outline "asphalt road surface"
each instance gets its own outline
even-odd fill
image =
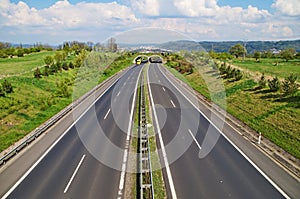
[[[135,99],[134,95],[138,79],[142,66],[133,66],[99,98],[97,100],[74,125],[70,126],[60,138],[50,147],[51,149],[42,156],[10,189],[2,198],[73,198],[115,198],[122,197],[124,193],[124,178],[123,165],[124,151],[128,145],[128,130],[131,130],[133,104]],[[114,104],[118,104],[118,112],[113,108]],[[102,142],[107,138],[112,142]],[[111,153],[116,148],[121,150]],[[5,183],[3,179],[0,184]]]
[[[163,169],[164,179],[167,184],[168,194],[168,198],[256,198],[281,198],[290,197],[272,180],[260,169],[255,168],[256,166],[245,154],[241,154],[240,150],[223,136],[219,132],[190,102],[182,94],[176,87],[180,87],[180,84],[170,82],[160,64],[151,64],[148,71],[150,87],[150,95],[155,108],[153,119],[157,118],[156,129],[157,133],[161,133],[162,142],[157,137],[157,143],[159,143],[161,161],[164,166],[170,164]],[[292,186],[294,192],[292,197],[297,198],[300,191],[299,182],[289,178],[285,187]],[[208,155],[202,156],[199,152],[204,150],[210,150],[210,145],[214,145]],[[278,179],[286,178],[286,174],[280,177],[281,173],[276,173]],[[223,131],[234,131],[225,125]],[[267,169],[272,169],[272,165],[265,165]],[[160,148],[164,145],[164,151]]]
[[[150,100],[154,108],[152,112],[161,162],[163,166],[164,181],[166,185],[168,198],[290,198],[300,198],[300,184],[287,173],[243,138],[239,138],[232,128],[225,124],[221,134],[215,125],[211,124],[209,120],[193,106],[186,90],[170,78],[160,64],[150,64],[148,74]],[[0,170],[0,193],[2,198],[120,198],[124,196],[124,183],[127,153],[132,125],[132,119],[136,97],[137,82],[143,65],[132,67],[122,74],[118,80],[108,85],[106,90],[102,91],[100,97],[77,119],[70,125],[61,121],[50,130],[59,135],[51,144],[42,146],[43,140],[24,150],[23,154],[18,155]],[[38,151],[39,147],[43,152],[35,158],[28,158],[33,150]],[[44,136],[44,140],[49,139],[50,133]],[[20,172],[24,166],[25,171]]]

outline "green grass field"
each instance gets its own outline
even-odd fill
[[[281,59],[272,58],[268,59],[261,59],[260,62],[256,62],[254,58],[248,58],[244,61],[240,59],[233,59],[232,64],[248,70],[254,73],[264,73],[267,75],[273,76],[277,76],[281,78],[283,78],[287,77],[290,73],[294,73],[298,75],[300,77],[300,59],[290,60],[287,62]],[[278,62],[278,64],[276,67],[276,62]]]
[[[0,58],[0,78],[7,75],[16,75],[18,74],[27,72],[32,70],[39,66],[39,67],[45,65],[43,60],[46,56],[50,55],[51,56],[55,54],[55,51],[44,51],[42,52],[29,54],[24,56],[25,57],[4,58]]]

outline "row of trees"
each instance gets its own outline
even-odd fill
[[[289,49],[282,50],[279,54],[272,54],[271,51],[263,52],[256,51],[253,55],[251,55],[249,56],[254,58],[259,62],[261,58],[279,58],[284,59],[287,63],[290,60],[296,59],[300,59],[300,52],[298,53],[296,53],[295,49],[291,48],[287,48]]]
[[[74,64],[72,61],[68,62],[66,60],[67,57],[65,52],[63,51],[57,51],[54,56],[46,56],[44,59],[45,66],[43,67],[43,71],[41,71],[41,68],[37,67],[35,71],[34,72],[34,77],[38,79],[39,79],[43,76],[47,76],[52,75],[60,71],[62,71],[62,69],[67,70],[71,69],[78,68],[82,65],[87,55],[86,51],[84,50],[82,50],[80,54],[75,57]]]
[[[259,85],[258,89],[262,89],[268,86],[271,92],[276,92],[281,90],[285,95],[291,95],[297,92],[298,90],[299,85],[297,82],[298,77],[297,75],[292,73],[282,81],[279,80],[277,76],[276,76],[272,79],[266,80],[264,73],[260,78],[259,83],[258,81]]]
[[[229,64],[227,67],[225,63],[223,63],[219,68],[220,74],[222,78],[227,79],[232,79],[234,81],[238,81],[242,79],[243,75],[243,73],[238,69],[231,67]]]
[[[23,57],[26,54],[28,54],[43,51],[41,50],[46,50],[50,51],[53,49],[49,46],[45,45],[38,44],[40,45],[35,45],[31,47],[27,48],[23,48],[21,43],[20,46],[16,47],[12,46],[10,43],[6,43],[0,42],[0,58],[6,58],[10,57],[11,58],[15,56],[19,57]]]
[[[77,55],[78,55],[83,51],[92,51],[93,49],[93,43],[91,42],[84,43],[86,42],[71,41],[73,42],[64,42],[63,45],[59,46],[59,49],[62,49],[68,56],[72,54]]]
[[[241,44],[236,44],[229,49],[228,52],[217,53],[213,51],[210,51],[209,54],[213,59],[228,60],[232,60],[230,59],[237,58],[246,56],[249,57],[257,59],[255,60],[259,62],[261,58],[279,58],[284,60],[287,62],[290,60],[296,59],[300,59],[300,52],[297,53],[294,48],[288,48],[281,51],[276,54],[272,53],[271,50],[262,52],[257,51],[252,54],[247,54],[247,51],[245,47]]]

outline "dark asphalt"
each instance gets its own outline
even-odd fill
[[[209,125],[209,121],[198,112],[176,89],[165,77],[158,68],[159,64],[151,64],[149,68],[149,80],[161,132],[165,147],[176,192],[177,198],[275,198],[284,198],[263,176],[222,136],[218,137],[218,132],[213,126]],[[205,158],[199,158],[199,152],[200,150],[190,133],[191,131],[200,146],[204,145],[203,140],[209,128],[209,133],[216,136],[212,136],[218,139],[211,152]],[[164,180],[168,181],[166,173],[164,169]],[[172,100],[174,106],[170,101]]]
[[[135,86],[142,66],[137,66],[130,69],[111,87],[95,103],[69,130],[55,146],[13,191],[8,197],[13,199],[22,198],[118,198],[120,192],[119,188],[124,149],[126,142],[127,129],[129,124],[130,112]],[[116,100],[120,106],[112,115],[112,100]],[[120,148],[119,153],[113,155],[115,156],[110,158],[110,148]],[[112,142],[109,144],[103,144],[103,141],[98,139],[106,137]],[[71,178],[77,167],[79,168],[68,188],[66,188]],[[99,129],[103,130],[104,135],[99,136]],[[130,101],[123,100],[127,94]],[[105,163],[102,161],[114,161]],[[78,166],[81,159],[82,163]],[[113,163],[114,167],[109,166]]]

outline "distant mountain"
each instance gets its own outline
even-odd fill
[[[288,48],[293,48],[298,52],[300,52],[300,40],[296,40],[276,41],[250,41],[246,42],[242,41],[222,41],[218,42],[204,41],[199,42],[183,40],[179,40],[181,41],[174,41],[165,43],[158,45],[160,49],[161,48],[176,51],[185,50],[192,51],[190,50],[195,50],[197,51],[205,49],[207,51],[209,51],[213,49],[215,52],[228,52],[231,46],[235,45],[239,43],[243,45],[245,44],[248,53],[252,53],[256,51],[267,51],[273,49],[282,50]]]

